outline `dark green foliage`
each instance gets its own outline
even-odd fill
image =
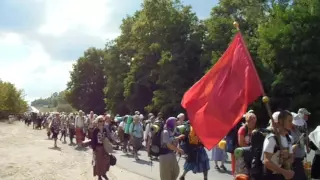
[[[157,112],[161,111],[166,115],[175,115],[183,110],[180,105],[181,99],[185,91],[204,75],[219,58],[228,46],[236,30],[233,26],[233,21],[238,21],[250,52],[264,86],[266,92],[270,97],[273,110],[284,109],[295,111],[302,106],[308,108],[312,113],[311,119],[315,122],[320,116],[318,101],[320,100],[320,60],[320,52],[318,48],[320,44],[320,36],[318,35],[320,27],[320,4],[318,0],[271,1],[267,0],[221,0],[219,4],[213,8],[209,18],[202,20],[198,19],[191,7],[182,5],[179,1],[165,0],[145,0],[141,9],[132,16],[125,18],[122,23],[120,36],[107,44],[104,50],[90,49],[85,52],[84,56],[79,58],[73,69],[67,91],[67,99],[76,109],[102,111],[105,107],[112,112],[124,114],[138,110],[142,112]],[[259,119],[265,122],[269,119],[262,103],[258,101],[251,106],[258,114]]]

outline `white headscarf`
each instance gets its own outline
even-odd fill
[[[320,126],[317,126],[317,128],[309,134],[309,138],[320,151]]]
[[[292,112],[293,118],[293,122],[292,123],[297,126],[304,126],[306,122],[305,121],[303,118],[304,116],[304,114],[299,113],[297,114]]]

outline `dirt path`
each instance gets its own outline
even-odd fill
[[[62,148],[59,150],[55,150],[51,148],[53,145],[53,141],[47,139],[44,130],[33,130],[32,127],[26,127],[22,122],[16,122],[13,124],[4,123],[0,122],[0,152],[1,156],[0,161],[0,179],[3,180],[92,180],[97,179],[92,176],[91,156],[91,150],[83,151],[74,150],[74,147],[67,144],[62,144],[59,140],[58,145]],[[114,166],[108,173],[109,179],[114,180],[122,180],[126,179],[135,180],[148,180],[145,178],[126,171]]]

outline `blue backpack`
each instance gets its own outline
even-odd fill
[[[234,153],[234,151],[238,146],[239,148],[238,141],[238,131],[242,126],[242,121],[240,121],[237,125],[230,130],[225,139],[226,139],[226,152],[230,153]],[[248,129],[247,126],[245,126],[246,134],[248,133]]]

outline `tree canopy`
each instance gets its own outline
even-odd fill
[[[53,93],[50,97],[44,98],[35,99],[35,100],[31,102],[31,105],[35,107],[39,108],[40,111],[45,111],[45,112],[49,111],[68,112],[72,112],[73,110],[72,106],[66,101],[66,91],[60,91],[62,92],[57,92]]]
[[[27,103],[24,99],[24,95],[23,91],[16,88],[13,84],[9,82],[5,82],[1,80],[0,81],[0,119],[3,118],[7,118],[9,114],[10,115],[14,115],[26,112],[28,107]]]
[[[308,108],[312,113],[312,119],[320,118],[320,111],[317,102],[320,98],[320,53],[317,49],[320,44],[320,38],[318,31],[320,24],[320,2],[316,0],[284,0],[280,1],[264,0],[251,1],[239,0],[221,0],[219,4],[212,8],[211,15],[206,19],[199,19],[190,6],[184,5],[177,0],[144,0],[141,9],[132,15],[124,18],[120,27],[121,33],[115,40],[106,42],[105,49],[89,48],[74,64],[66,92],[67,101],[75,108],[87,111],[93,110],[99,113],[106,110],[116,113],[128,113],[138,110],[142,112],[162,112],[166,115],[175,115],[183,110],[180,104],[184,92],[203,76],[207,70],[211,68],[226,49],[236,31],[233,25],[234,20],[238,22],[267,94],[271,97],[271,106],[273,110],[284,109],[295,111],[300,107]],[[263,118],[268,119],[264,109],[259,101],[252,106]]]

